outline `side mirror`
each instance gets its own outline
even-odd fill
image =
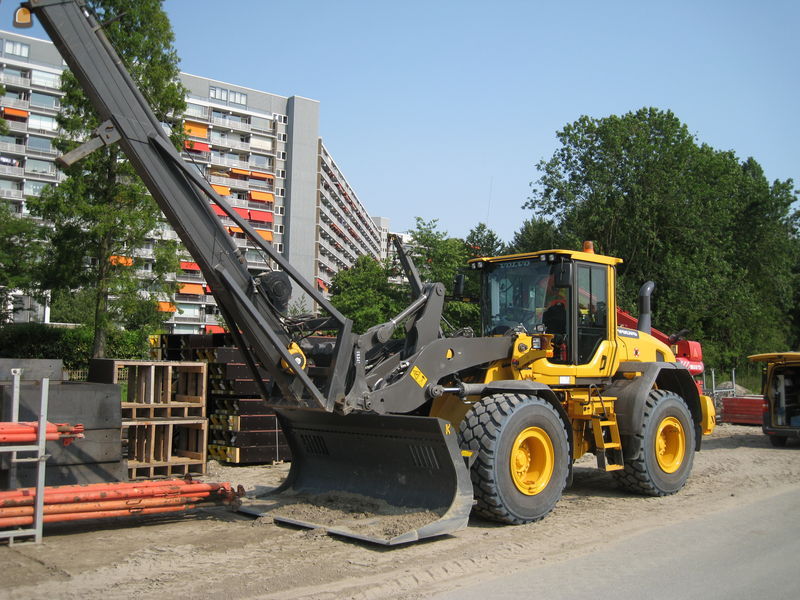
[[[554,287],[559,288],[568,288],[572,286],[573,274],[573,263],[566,261],[554,265]]]
[[[464,294],[465,280],[465,274],[457,274],[454,279],[453,297],[458,298],[462,298]]]

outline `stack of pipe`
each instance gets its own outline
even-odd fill
[[[36,422],[0,422],[0,443],[17,443],[36,442],[39,424]],[[66,445],[75,439],[84,437],[84,427],[82,424],[74,425],[63,423],[52,423],[48,422],[46,426],[46,440],[51,441],[60,439]]]
[[[235,491],[229,483],[200,483],[186,478],[155,481],[120,482],[65,486],[50,486],[45,488],[43,518],[45,523],[135,515],[186,511],[194,508],[201,503],[232,503],[245,493],[241,485]],[[0,492],[0,528],[29,525],[33,523],[36,493],[34,487]]]

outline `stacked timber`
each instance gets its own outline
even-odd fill
[[[259,379],[254,378],[241,352],[235,345],[230,334],[209,334],[205,335],[170,335],[162,337],[161,352],[170,357],[180,357],[206,361],[208,365],[208,397],[207,410],[209,417],[209,456],[223,462],[238,464],[268,464],[290,460],[290,451],[275,414],[266,404],[260,393],[261,385],[269,385],[269,377],[265,370],[259,369]]]
[[[45,484],[49,486],[121,481],[127,480],[127,469],[121,432],[120,387],[113,384],[76,382],[65,381],[62,361],[43,359],[0,359],[0,421],[11,421],[13,390],[11,368],[22,369],[19,397],[18,420],[32,422],[38,420],[43,378],[49,378],[47,419],[52,423],[68,423],[83,426],[83,437],[71,444],[65,445],[59,440],[48,441],[46,448]],[[12,464],[0,462],[0,489],[13,489],[35,485],[36,469],[33,463]]]
[[[206,398],[207,372],[205,363],[182,361],[140,361],[105,359],[92,359],[89,371],[89,380],[113,383],[124,382],[121,401],[123,438],[127,441],[128,477],[134,479],[179,476],[205,473],[206,468],[208,423],[206,416]]]

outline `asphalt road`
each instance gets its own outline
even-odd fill
[[[439,600],[477,600],[505,598],[546,598],[550,600],[588,598],[624,600],[631,599],[700,599],[707,600],[800,599],[800,488],[753,503],[673,524],[666,524],[567,561],[541,564],[526,570],[435,596]]]

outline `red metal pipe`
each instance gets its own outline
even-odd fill
[[[121,500],[133,498],[152,497],[168,497],[192,495],[201,493],[210,494],[215,493],[226,498],[233,494],[232,490],[227,490],[220,488],[215,489],[208,484],[197,484],[190,486],[180,487],[176,486],[143,488],[133,488],[117,491],[113,490],[67,494],[51,494],[45,493],[44,505],[60,504],[90,501]],[[34,496],[0,499],[0,507],[25,506],[33,505],[35,500]]]
[[[47,523],[67,521],[135,515],[144,515],[174,512],[179,512],[196,508],[196,504],[185,504],[187,505],[155,507],[150,508],[117,510],[71,513],[43,515],[43,521]],[[33,524],[33,516],[22,516],[20,517],[12,517],[0,518],[0,528],[12,527],[29,525]]]
[[[202,493],[189,496],[184,496],[161,498],[140,498],[121,500],[115,500],[99,502],[89,502],[49,505],[44,505],[43,514],[62,514],[129,509],[148,508],[163,506],[178,506],[187,504],[203,502],[208,493]],[[22,516],[32,516],[34,512],[34,506],[19,506],[17,507],[0,508],[0,518]]]
[[[175,486],[140,488],[130,488],[123,490],[103,490],[95,492],[88,492],[68,494],[51,494],[45,493],[44,504],[68,504],[74,502],[94,502],[106,500],[123,500],[127,498],[146,498],[180,496],[184,496],[188,494],[209,493],[215,492],[219,495],[228,498],[235,496],[234,491],[204,483],[198,483],[190,486]],[[15,498],[7,498],[0,500],[0,507],[13,506],[32,506],[35,500],[33,496],[22,496]]]
[[[32,433],[14,433],[10,434],[4,433],[0,433],[0,443],[17,443],[36,442],[38,439],[36,432]],[[57,433],[46,433],[44,438],[48,441],[54,441],[60,439],[61,434]]]
[[[192,480],[176,479],[169,479],[165,480],[146,480],[130,482],[111,482],[79,485],[49,486],[45,488],[45,497],[51,493],[76,493],[89,492],[103,490],[120,490],[129,488],[175,486],[184,486],[197,484],[198,482]],[[19,488],[21,489],[0,492],[0,499],[23,496],[29,496],[33,497],[35,494],[35,488]],[[223,483],[209,483],[204,485],[223,487],[230,490],[230,483],[225,482]]]

